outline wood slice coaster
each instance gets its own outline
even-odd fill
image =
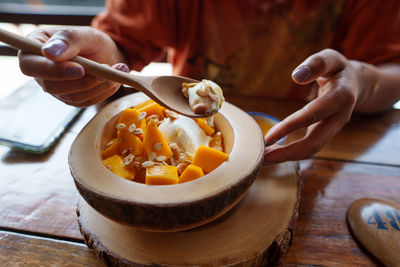
[[[299,166],[297,162],[288,162],[273,166],[263,167],[246,196],[229,212],[215,221],[194,229],[185,231],[161,233],[142,231],[130,226],[119,224],[101,215],[92,208],[81,198],[77,210],[79,226],[87,246],[93,250],[102,262],[110,266],[147,266],[156,264],[162,266],[201,266],[246,265],[257,266],[277,263],[287,250],[292,241],[294,228],[298,213],[298,209],[302,185],[302,180],[299,174]]]

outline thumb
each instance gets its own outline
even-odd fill
[[[52,60],[58,62],[66,61],[70,59],[79,54],[89,54],[95,49],[93,44],[96,43],[96,35],[90,30],[83,27],[72,28],[63,28],[55,29],[52,33],[52,30],[47,30],[50,37],[45,43],[42,48],[43,55]]]
[[[299,84],[307,84],[315,80],[320,77],[326,78],[331,76],[339,72],[345,68],[347,60],[342,54],[332,49],[326,49],[310,56],[304,61],[293,71],[292,76],[293,81]]]

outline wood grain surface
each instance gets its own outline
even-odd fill
[[[79,195],[76,189],[69,171],[67,159],[69,149],[78,132],[95,113],[95,109],[92,108],[85,111],[79,120],[57,144],[57,145],[44,155],[32,155],[3,146],[0,146],[0,203],[0,228],[7,229],[14,229],[75,239],[82,239],[76,224],[76,219],[74,215],[77,201]]]
[[[400,135],[400,110],[394,110],[387,113],[370,117],[357,115],[353,117],[350,123],[327,144],[315,158],[301,162],[301,168],[304,179],[303,193],[293,243],[282,260],[281,266],[313,265],[318,266],[379,266],[379,262],[352,237],[346,223],[345,216],[347,208],[355,199],[367,197],[384,198],[399,204],[400,180],[400,150],[398,146]],[[36,236],[44,236],[67,240],[83,242],[79,232],[75,211],[78,195],[68,170],[67,159],[69,147],[79,131],[94,114],[96,109],[90,108],[84,112],[78,122],[49,153],[42,156],[32,156],[0,146],[0,230],[4,231],[0,239],[1,244],[0,259],[12,259],[16,266],[24,264],[24,259],[18,256],[8,257],[11,253],[7,247],[30,251],[31,260],[43,260],[44,255],[37,247]],[[258,111],[268,113],[282,119],[305,103],[293,101],[265,100],[243,98],[229,98],[232,103],[240,106],[248,111]],[[89,261],[94,259],[93,253],[85,247],[80,245],[65,248],[49,245],[56,241],[51,240],[48,246],[56,250],[59,262],[82,257]],[[4,235],[12,236],[16,233],[29,233],[24,236],[26,247],[16,238],[5,238]]]
[[[43,238],[28,235],[9,233],[4,231],[0,231],[0,260],[1,266],[30,266],[34,267],[43,266],[56,266],[84,267],[99,266],[99,262],[91,252],[87,250],[85,245],[76,243],[56,240],[55,239]]]
[[[357,265],[374,266],[378,265],[377,260],[359,244],[351,235],[346,222],[346,212],[349,205],[356,199],[367,197],[383,198],[399,204],[400,180],[400,172],[398,167],[380,166],[356,163],[348,163],[324,160],[308,160],[301,163],[302,174],[304,178],[303,194],[300,204],[300,213],[296,227],[296,232],[293,243],[283,261],[285,263],[308,264],[326,266],[352,266]]]

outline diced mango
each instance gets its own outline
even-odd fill
[[[215,128],[209,125],[208,124],[206,118],[195,118],[196,123],[203,129],[206,135],[210,136],[215,132]]]
[[[130,126],[134,123],[136,127],[137,128],[141,128],[144,132],[146,128],[146,122],[144,118],[140,120],[139,119],[140,112],[136,109],[132,108],[128,108],[123,111],[117,125],[121,123],[122,123],[127,127],[120,129],[124,131],[129,131]],[[143,136],[142,135],[138,135],[142,140]]]
[[[140,112],[146,112],[147,116],[155,115],[159,116],[160,119],[163,119],[164,117],[164,108],[155,102],[138,109],[136,109]]]
[[[146,169],[146,184],[153,185],[162,185],[177,184],[179,180],[178,175],[177,169],[175,166],[165,165],[153,165],[155,166]]]
[[[144,153],[144,147],[143,143],[140,139],[140,138],[133,134],[128,131],[118,130],[117,132],[117,136],[118,140],[121,140],[119,154],[121,154],[124,150],[128,150],[128,154],[132,154],[136,156],[143,155]]]
[[[205,173],[209,173],[215,169],[220,165],[227,159],[228,159],[229,155],[225,153],[207,146],[201,145],[197,149],[193,158],[192,164],[202,168]]]
[[[110,157],[102,161],[102,162],[104,166],[115,174],[119,176],[129,180],[133,180],[135,176],[135,170],[125,167],[123,161],[121,157],[117,155],[114,155]]]
[[[147,125],[146,131],[145,131],[143,143],[146,156],[148,156],[151,152],[155,152],[157,156],[165,156],[166,158],[165,160],[169,159],[172,155],[172,152],[167,142],[158,128],[157,124],[154,120],[150,120]],[[161,143],[161,147],[157,147],[157,143]]]
[[[102,158],[105,159],[110,157],[116,154],[119,154],[120,150],[120,144],[118,143],[116,138],[111,141],[112,143],[106,147],[106,149],[102,151]]]
[[[137,110],[142,108],[153,103],[157,103],[151,99],[147,100],[133,107],[136,109],[137,109]]]
[[[202,168],[199,167],[192,164],[186,167],[186,168],[182,173],[179,178],[179,183],[182,183],[194,180],[203,176],[204,176],[204,172],[203,172]]]

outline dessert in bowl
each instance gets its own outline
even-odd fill
[[[228,211],[243,197],[253,182],[262,164],[264,147],[262,134],[257,124],[247,113],[228,103],[224,102],[219,112],[214,117],[215,126],[221,132],[223,139],[223,151],[229,155],[228,159],[216,168],[197,179],[183,183],[164,185],[150,185],[125,179],[110,171],[103,163],[103,153],[109,143],[115,136],[115,130],[123,110],[141,104],[149,99],[143,94],[137,93],[120,98],[111,103],[101,110],[84,128],[78,135],[70,149],[69,162],[71,172],[78,190],[85,201],[101,214],[115,221],[149,231],[178,231],[192,228],[214,220]]]

